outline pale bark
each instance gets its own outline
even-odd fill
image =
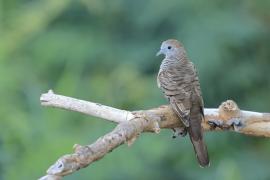
[[[106,120],[114,122],[118,124],[114,130],[100,138],[92,144],[84,146],[78,145],[74,145],[74,153],[72,154],[65,155],[59,158],[58,161],[47,170],[47,175],[39,179],[46,180],[57,180],[80,169],[85,167],[104,156],[115,148],[124,143],[131,145],[141,132],[153,132],[158,133],[161,128],[165,128],[174,129],[183,128],[183,126],[169,105],[162,106],[148,110],[143,110],[132,112],[102,105],[65,96],[55,94],[50,90],[49,92],[41,95],[40,100],[42,105],[45,106],[55,107],[78,112],[93,116],[102,118]],[[258,136],[270,137],[270,113],[262,113],[240,110],[235,102],[231,100],[222,103],[218,109],[210,108],[205,108],[205,118],[201,125],[205,131],[222,130],[228,130],[249,135]]]

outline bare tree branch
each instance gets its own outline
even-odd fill
[[[113,131],[105,135],[92,144],[84,146],[78,145],[74,145],[74,153],[72,154],[65,155],[59,158],[58,161],[47,170],[47,175],[39,179],[44,180],[58,180],[67,175],[87,166],[93,162],[100,159],[115,148],[124,143],[131,145],[142,132],[153,132],[158,133],[161,128],[168,128],[178,130],[183,128],[183,125],[171,108],[167,105],[152,109],[133,112],[118,109],[91,102],[80,100],[73,98],[55,94],[50,90],[49,92],[41,95],[40,100],[42,105],[45,106],[55,107],[78,112],[97,117],[117,123],[119,123]],[[240,110],[235,102],[231,100],[228,100],[220,105],[218,109],[205,109],[205,118],[201,125],[205,131],[222,130],[228,130],[249,135],[258,136],[270,137],[270,113],[262,113]]]
[[[113,122],[120,123],[124,121],[129,120],[133,118],[133,116],[131,112],[114,108],[106,106],[96,103],[86,101],[73,98],[54,94],[52,90],[49,90],[49,92],[45,94],[42,94],[40,98],[41,104],[41,105],[46,106],[56,107],[64,109],[78,112],[93,116],[102,118]]]

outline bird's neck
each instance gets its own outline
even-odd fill
[[[160,71],[164,70],[165,69],[172,68],[176,68],[180,66],[183,67],[187,66],[189,63],[187,62],[189,62],[185,55],[181,56],[166,56],[163,60],[160,66]]]
[[[185,62],[189,60],[188,59],[185,51],[179,51],[179,52],[172,54],[167,54],[165,58],[166,59],[176,60],[181,62]]]

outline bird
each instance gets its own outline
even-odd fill
[[[184,130],[188,133],[194,149],[198,162],[201,167],[206,167],[210,166],[209,156],[206,145],[203,138],[203,130],[201,124],[204,118],[204,104],[201,91],[200,84],[197,72],[193,63],[189,59],[187,55],[186,51],[183,45],[177,40],[173,39],[169,39],[161,43],[160,49],[156,55],[158,56],[162,54],[166,56],[161,63],[157,78],[157,82],[158,86],[162,91],[164,95],[169,102],[173,110],[184,125]]]

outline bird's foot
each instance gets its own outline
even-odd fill
[[[172,138],[175,138],[179,136],[184,137],[185,137],[187,133],[187,129],[184,127],[181,127],[177,128],[172,128],[173,132],[173,134]]]

